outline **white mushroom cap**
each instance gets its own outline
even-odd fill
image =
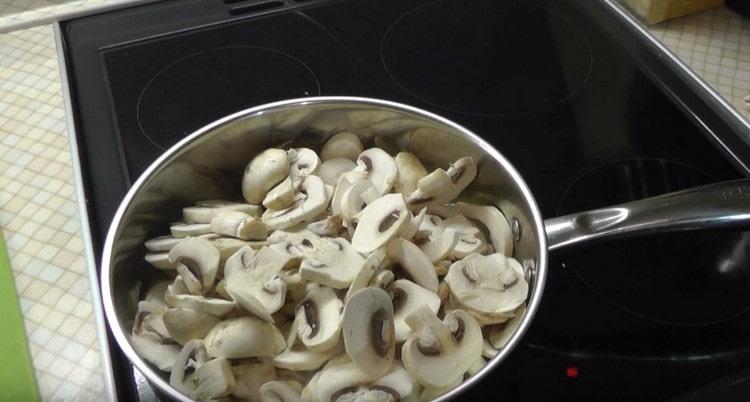
[[[338,157],[340,158],[335,158],[329,159],[322,163],[320,170],[320,176],[325,184],[336,185],[338,180],[339,176],[346,172],[350,171],[356,167],[356,164],[350,159]]]
[[[149,251],[156,252],[168,252],[173,246],[177,244],[180,240],[169,235],[161,236],[145,241],[144,245]]]
[[[228,210],[218,212],[212,220],[210,224],[211,230],[215,233],[222,235],[234,237],[246,240],[262,240],[266,238],[268,233],[268,229],[259,217],[253,216],[237,211]]]
[[[290,165],[289,176],[292,180],[310,175],[317,175],[320,169],[321,162],[317,154],[312,150],[308,148],[295,148],[287,150],[287,152]]]
[[[460,259],[472,253],[482,253],[488,248],[480,229],[475,226],[465,217],[461,215],[456,215],[440,222],[438,226],[439,230],[454,229],[458,234],[458,239],[454,249],[449,253],[452,258]]]
[[[476,254],[471,254],[463,259],[452,264],[445,279],[451,289],[451,294],[460,305],[464,306],[471,311],[476,311],[485,316],[498,316],[498,322],[506,321],[508,313],[516,309],[526,300],[528,293],[528,284],[525,279],[523,269],[519,263],[512,258],[497,253],[487,256]]]
[[[321,154],[321,160],[326,161],[336,158],[344,158],[354,161],[364,148],[359,138],[355,134],[348,132],[340,132],[327,140],[322,149]]]
[[[267,321],[272,321],[270,315],[279,310],[284,303],[287,289],[286,284],[280,274],[281,270],[288,264],[289,257],[269,247],[264,247],[257,251],[245,245],[227,260],[225,267],[225,275],[227,286],[227,291],[237,303],[246,310]]]
[[[202,401],[214,400],[221,397],[230,395],[235,386],[235,381],[230,364],[226,359],[218,358],[209,361],[199,366],[195,372],[192,381],[196,385],[195,389],[191,392],[190,397],[197,400]]]
[[[524,303],[518,307],[514,313],[515,315],[509,320],[504,323],[493,325],[490,330],[490,334],[489,339],[492,346],[496,349],[500,349],[504,347],[520,324],[526,311],[526,304]]]
[[[335,215],[341,215],[341,199],[348,188],[359,182],[367,179],[367,173],[360,171],[354,170],[342,174],[338,177],[332,197],[331,202],[331,212]]]
[[[465,216],[467,218],[481,222],[486,228],[490,235],[490,238],[495,252],[508,256],[513,255],[513,237],[510,225],[504,214],[499,209],[494,206],[484,206],[460,202],[451,207],[430,206],[428,210],[433,211],[445,216],[452,216],[458,214]]]
[[[232,393],[232,397],[243,398],[250,401],[258,401],[262,400],[261,386],[265,383],[276,380],[277,376],[274,365],[268,360],[241,360],[240,363],[231,367],[236,383]]]
[[[163,316],[164,325],[173,339],[179,343],[184,345],[189,341],[195,339],[202,339],[214,326],[220,322],[219,318],[213,315],[207,313],[185,308],[173,308],[166,311]]]
[[[169,306],[186,308],[207,313],[217,316],[222,316],[233,310],[235,306],[235,302],[222,299],[189,294],[182,278],[178,275],[173,283],[168,286],[164,296],[165,301]]]
[[[379,198],[367,206],[361,213],[361,218],[360,218],[352,238],[352,247],[357,251],[361,253],[369,253],[376,249],[381,247],[400,234],[405,229],[409,222],[410,214],[407,209],[401,194],[388,194]]]
[[[283,229],[288,228],[302,222],[311,220],[319,216],[324,213],[330,200],[326,192],[325,185],[319,177],[312,175],[304,177],[301,181],[299,191],[303,196],[294,202],[290,207],[280,210],[267,210],[263,213],[262,220],[270,229]]]
[[[244,213],[251,216],[257,216],[261,209],[256,205],[217,200],[209,200],[205,202],[212,206],[195,206],[183,208],[183,220],[187,223],[210,223],[215,216],[220,212],[225,211],[235,211]]]
[[[190,236],[198,236],[212,233],[209,223],[202,223],[190,224],[182,222],[171,223],[170,230],[171,235],[175,238],[184,238]]]
[[[376,379],[388,372],[393,364],[395,353],[395,338],[393,305],[390,296],[383,290],[372,286],[356,291],[348,300],[344,308],[343,319],[344,344],[347,354],[368,379]]]
[[[298,402],[300,399],[300,394],[302,387],[300,383],[295,381],[270,381],[263,384],[260,388],[261,398],[262,402]]]
[[[401,238],[397,238],[388,243],[386,251],[386,255],[388,259],[392,264],[392,270],[400,269],[411,278],[412,281],[431,292],[436,293],[438,288],[438,279],[432,263],[428,257],[416,246],[410,242]]]
[[[415,216],[411,216],[410,222],[400,236],[402,239],[410,240],[415,237],[421,225],[427,214],[427,208],[422,208],[419,213]]]
[[[173,343],[162,343],[152,337],[139,334],[133,334],[130,339],[132,345],[138,355],[161,370],[166,372],[170,372],[175,362],[180,351],[180,345]]]
[[[152,252],[146,254],[144,258],[147,263],[156,268],[166,270],[171,270],[175,269],[175,265],[169,261],[169,252]]]
[[[307,238],[311,246],[304,251],[304,257],[301,263],[299,271],[303,279],[314,282],[337,289],[344,289],[350,285],[364,263],[364,258],[353,249],[347,240],[340,238],[328,239],[316,238]]]
[[[199,339],[194,339],[185,344],[177,357],[170,373],[170,384],[180,392],[186,395],[190,395],[195,388],[193,380],[195,370],[208,360],[203,340]]]
[[[143,335],[151,337],[163,343],[167,343],[174,342],[164,323],[163,318],[164,313],[168,310],[168,307],[160,303],[145,301],[140,301],[138,304],[138,309],[135,316],[131,331],[135,335]]]
[[[419,229],[415,235],[414,242],[425,254],[433,262],[437,262],[447,258],[456,247],[460,238],[460,234],[453,228],[449,227],[447,228],[439,226],[442,222],[441,218],[436,215],[426,214],[422,220]]]
[[[407,152],[400,152],[394,157],[398,172],[398,179],[395,190],[401,193],[406,197],[416,190],[418,181],[425,177],[428,173],[427,171],[420,161],[414,154]]]
[[[341,215],[345,220],[350,221],[356,216],[370,203],[376,200],[379,196],[377,189],[375,187],[370,180],[366,179],[349,186],[344,192],[340,200]]]
[[[388,288],[395,280],[395,276],[393,272],[389,270],[384,269],[376,273],[375,275],[369,284],[369,286],[376,287],[384,290]]]
[[[440,307],[441,301],[437,294],[422,287],[410,281],[401,279],[394,282],[389,290],[391,295],[394,312],[395,336],[397,342],[404,342],[412,332],[410,328],[406,323],[406,318],[412,314],[422,306],[427,306],[436,315]]]
[[[414,392],[415,386],[406,370],[400,364],[394,364],[386,374],[374,380],[371,379],[351,361],[339,360],[331,363],[320,372],[320,376],[311,387],[318,401],[344,402],[349,401],[368,402],[372,401],[385,402],[405,400]],[[303,397],[305,393],[303,389]]]
[[[340,338],[342,321],[341,314],[343,304],[332,289],[327,287],[320,287],[310,291],[303,301],[299,303],[294,320],[299,320],[298,335],[303,344],[312,351],[325,351],[330,349],[338,343]]]
[[[186,238],[173,247],[169,253],[169,261],[176,266],[177,271],[183,279],[190,293],[198,295],[205,295],[212,287],[219,268],[220,256],[218,250],[209,242],[205,240],[197,238]]]
[[[321,221],[312,222],[306,226],[308,230],[320,236],[337,237],[344,229],[342,224],[343,222],[341,216],[337,215],[330,215]]]
[[[275,209],[277,210],[286,208],[293,204],[296,194],[295,186],[291,178],[289,176],[270,190],[266,195],[262,203],[268,209]]]
[[[273,358],[273,361],[276,367],[292,370],[301,371],[308,371],[317,369],[332,358],[342,353],[341,348],[337,347],[321,352],[312,351],[301,348],[288,348]]]
[[[455,310],[447,314],[442,322],[437,317],[427,306],[423,306],[405,320],[415,333],[404,343],[401,354],[404,365],[414,379],[423,386],[430,387],[443,387],[453,384],[467,372],[481,356],[483,339],[480,326],[472,316],[461,310]]]
[[[381,248],[374,251],[368,256],[364,263],[349,287],[345,296],[345,301],[348,301],[351,296],[357,291],[366,287],[369,287],[376,274],[381,269],[385,256],[385,250]]]
[[[257,155],[247,166],[244,173],[242,181],[242,191],[244,199],[251,204],[259,204],[264,198],[267,192],[275,185],[286,177],[289,171],[289,162],[286,151],[280,149],[270,148]]]
[[[381,195],[388,193],[394,185],[398,176],[398,170],[394,158],[380,148],[370,148],[360,153],[357,159],[357,166],[356,170],[367,173],[367,177],[373,184]]]
[[[241,317],[223,321],[215,326],[205,337],[206,350],[209,356],[228,358],[271,357],[281,352],[286,346],[283,335],[274,325],[254,317]]]
[[[463,157],[454,162],[448,170],[438,169],[429,174],[418,181],[416,190],[407,197],[407,203],[410,208],[421,207],[427,204],[442,204],[453,200],[473,181],[477,173],[477,167],[472,157]]]
[[[237,252],[241,248],[244,246],[249,246],[257,250],[268,243],[265,241],[248,241],[232,237],[225,237],[213,233],[206,235],[200,236],[200,238],[207,240],[219,250],[220,256],[220,270],[223,270],[223,267],[229,257]]]

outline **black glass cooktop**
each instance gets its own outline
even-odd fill
[[[159,154],[192,131],[226,114],[270,101],[317,95],[351,95],[377,97],[415,105],[458,121],[492,143],[516,165],[536,196],[545,218],[741,176],[740,163],[716,149],[710,132],[733,129],[700,93],[696,93],[600,1],[550,0],[405,0],[221,2],[217,0],[185,0],[158,3],[74,20],[62,25],[95,245],[99,248],[114,211],[129,186]],[[608,243],[552,254],[550,275],[538,318],[512,358],[465,397],[469,400],[661,400],[682,397],[710,382],[737,374],[750,365],[750,232],[709,232],[663,235]],[[123,358],[114,352],[122,398],[134,398]]]

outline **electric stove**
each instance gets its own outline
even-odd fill
[[[450,118],[488,140],[515,165],[531,187],[545,218],[747,175],[750,153],[747,127],[655,44],[651,42],[608,1],[544,0],[425,0],[291,1],[183,0],[161,2],[75,19],[61,26],[94,246],[99,250],[116,207],[131,184],[162,152],[192,131],[232,112],[271,101],[316,95],[349,95],[381,98],[414,105]],[[551,254],[550,275],[538,316],[512,358],[462,398],[476,400],[566,401],[700,399],[700,387],[715,382],[708,399],[743,381],[720,381],[741,375],[750,365],[750,233],[734,231],[668,234],[597,244]],[[145,399],[125,358],[112,346],[118,394],[122,400]]]

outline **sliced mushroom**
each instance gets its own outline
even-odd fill
[[[352,237],[352,247],[357,251],[361,253],[369,253],[378,248],[382,247],[392,239],[396,237],[405,229],[409,222],[410,215],[404,203],[403,197],[399,194],[388,194],[379,198],[367,206],[361,213],[361,217]]]
[[[138,305],[138,309],[134,321],[131,334],[131,343],[133,347],[139,355],[149,362],[153,364],[163,371],[170,371],[180,351],[180,346],[174,343],[163,324],[162,316],[166,308],[155,303],[141,301]]]
[[[491,328],[489,338],[491,345],[496,349],[502,349],[507,343],[520,324],[526,311],[526,304],[524,303],[515,310],[514,316],[504,323],[493,325]]]
[[[427,208],[422,208],[419,213],[415,216],[411,216],[409,224],[401,234],[400,237],[409,240],[413,239],[417,233],[422,223],[426,216]]]
[[[217,316],[222,316],[228,313],[234,309],[235,303],[232,301],[190,294],[182,279],[179,275],[167,288],[164,298],[166,302],[169,306],[186,308],[207,313]]]
[[[445,303],[448,299],[450,293],[450,289],[446,282],[442,281],[439,285],[437,294],[441,301],[441,303]]]
[[[240,317],[223,321],[212,328],[204,339],[208,355],[212,357],[235,358],[266,357],[271,357],[281,352],[286,346],[284,338],[280,331],[273,325],[254,317]]]
[[[160,281],[151,286],[146,293],[144,300],[145,301],[157,304],[169,308],[165,300],[165,294],[168,287],[171,281],[167,280],[163,280],[165,281]]]
[[[194,339],[184,344],[175,361],[170,374],[170,384],[180,392],[186,395],[190,395],[194,391],[195,387],[193,380],[194,374],[197,368],[208,361],[208,357],[205,350],[205,346],[203,340],[199,339]]]
[[[347,354],[366,377],[373,380],[381,377],[391,369],[394,360],[395,352],[394,311],[390,296],[384,290],[373,287],[367,287],[356,292],[349,298],[344,308],[343,319],[343,333],[344,343]]]
[[[338,298],[333,290],[327,287],[320,287],[309,292],[303,301],[299,303],[295,317],[299,321],[298,334],[299,338],[308,349],[314,351],[325,351],[331,349],[340,340],[342,321],[341,312],[344,304]]]
[[[214,400],[231,394],[235,386],[235,379],[232,372],[230,363],[225,358],[218,358],[209,361],[199,366],[193,376],[192,380],[195,385],[195,389],[191,392],[190,397],[200,401],[205,401]]]
[[[372,183],[371,181],[366,179],[349,186],[340,199],[341,216],[348,221],[354,218],[370,203],[376,200],[379,196],[378,191]]]
[[[429,401],[437,398],[441,396],[455,388],[463,382],[463,377],[459,377],[452,383],[444,387],[424,387],[418,395],[419,400],[425,401]]]
[[[220,256],[218,250],[209,242],[203,239],[195,238],[186,238],[180,242],[169,251],[169,260],[175,266],[177,271],[184,281],[185,284],[190,293],[197,295],[205,295],[212,287],[219,268]]]
[[[447,258],[456,247],[460,237],[459,233],[453,228],[446,228],[439,226],[443,219],[435,215],[426,214],[422,221],[418,231],[414,237],[414,242],[427,256],[433,262],[437,262]]]
[[[395,276],[393,272],[389,270],[384,269],[376,273],[375,275],[369,284],[369,286],[376,287],[384,290],[388,288],[395,280]]]
[[[249,401],[261,401],[263,397],[260,389],[263,384],[277,379],[276,369],[272,363],[268,360],[245,360],[236,365],[232,366],[232,370],[236,383],[233,391],[232,396]]]
[[[274,249],[269,247],[264,247],[257,251],[249,247],[245,246],[227,260],[225,267],[225,276],[227,283],[227,291],[237,303],[249,312],[267,321],[272,322],[271,314],[279,310],[284,303],[286,294],[286,283],[279,273],[285,267],[289,260],[288,256],[278,252]]]
[[[285,178],[289,172],[289,162],[286,151],[279,149],[272,148],[264,151],[257,155],[247,166],[244,173],[242,181],[242,190],[243,196],[248,203],[253,204],[260,204],[270,189]]]
[[[277,210],[286,208],[293,204],[296,194],[296,187],[290,177],[288,177],[282,181],[270,190],[266,195],[262,203],[267,209],[275,209]]]
[[[321,401],[318,395],[318,384],[322,371],[318,371],[313,375],[304,387],[300,395],[300,400],[304,402],[321,402]]]
[[[350,401],[380,401],[385,402],[406,400],[414,391],[415,386],[408,373],[400,364],[394,364],[389,371],[382,376],[374,380],[369,377],[351,361],[343,361],[331,364],[321,371],[320,376],[315,383],[313,388],[319,401],[343,402]]]
[[[190,236],[198,236],[207,234],[212,233],[209,223],[202,223],[190,224],[182,222],[171,223],[170,229],[171,235],[175,238],[184,238]]]
[[[256,205],[217,200],[209,200],[202,203],[203,205],[188,207],[183,208],[183,220],[188,223],[210,223],[219,212],[230,211],[237,211],[252,216],[257,216],[261,209]]]
[[[312,175],[304,177],[301,181],[299,191],[303,195],[289,207],[281,210],[273,210],[269,209],[264,212],[262,218],[263,222],[271,229],[283,229],[288,228],[302,222],[311,220],[324,213],[330,200],[326,192],[325,185],[319,177]]]
[[[175,245],[180,241],[180,239],[167,235],[161,236],[148,240],[144,243],[145,247],[150,251],[155,252],[167,252]]]
[[[416,246],[410,242],[401,238],[397,238],[388,243],[386,250],[386,255],[391,264],[391,270],[396,271],[400,271],[407,275],[412,281],[431,292],[436,293],[438,289],[438,279],[432,263],[428,257]],[[395,272],[398,276],[399,272]]]
[[[305,227],[310,231],[320,236],[335,237],[342,233],[344,229],[342,223],[343,221],[340,215],[330,215],[324,219],[310,223]]]
[[[324,145],[321,152],[321,160],[326,161],[336,158],[344,158],[354,161],[364,148],[358,137],[354,134],[349,132],[341,132],[328,139]]]
[[[497,208],[493,206],[482,206],[463,202],[459,202],[451,207],[430,206],[428,210],[447,216],[452,216],[458,214],[462,215],[470,219],[479,221],[484,225],[488,232],[495,252],[508,256],[513,255],[513,237],[510,225],[504,214]]]
[[[171,270],[175,269],[175,265],[169,261],[169,252],[153,252],[151,253],[147,253],[144,258],[147,263],[154,267],[158,269],[167,270]]]
[[[185,308],[173,308],[166,311],[163,316],[164,325],[173,339],[179,343],[184,345],[191,340],[196,339],[201,339],[217,324],[221,321],[218,317],[207,313]]]
[[[427,306],[436,315],[440,307],[441,301],[437,294],[414,283],[405,279],[401,279],[394,282],[389,290],[392,300],[394,315],[395,337],[397,342],[404,342],[411,333],[411,330],[406,323],[406,318],[418,310],[421,306]]]
[[[343,289],[349,286],[365,262],[364,258],[353,249],[348,241],[342,238],[326,239],[317,238],[311,242],[312,247],[304,251],[304,257],[301,263],[299,271],[303,279],[314,282],[337,289]]]
[[[356,165],[352,160],[340,157],[329,159],[322,163],[320,170],[320,176],[324,183],[330,185],[336,185],[339,176],[354,169]]]
[[[380,195],[385,195],[391,190],[395,183],[398,176],[398,170],[394,158],[380,148],[370,148],[360,153],[357,159],[357,165],[356,170],[367,173],[367,177],[373,184]]]
[[[497,353],[498,349],[494,348],[492,344],[487,340],[486,339],[483,341],[482,356],[485,358],[490,359],[494,357]]]
[[[456,259],[460,259],[472,253],[482,253],[488,248],[481,231],[475,226],[465,217],[461,215],[456,215],[442,221],[438,226],[439,230],[452,229],[458,233],[458,238],[455,247],[449,254],[449,256]]]
[[[292,347],[285,350],[272,359],[276,367],[298,371],[306,371],[315,370],[335,356],[339,355],[344,351],[339,347],[335,347],[326,351],[318,352],[307,350],[303,347]]]
[[[368,256],[361,268],[351,283],[343,300],[348,301],[351,296],[360,289],[370,286],[376,274],[380,270],[385,257],[385,249],[377,249]]]
[[[295,148],[287,151],[288,158],[290,163],[289,176],[292,180],[310,175],[317,175],[320,169],[321,162],[317,154],[312,150],[308,148]]]
[[[262,402],[296,402],[300,401],[300,393],[302,389],[302,385],[298,382],[294,381],[270,381],[263,384],[260,388],[261,398]]]
[[[472,157],[465,157],[459,159],[452,164],[447,171],[439,168],[429,174],[418,181],[417,188],[414,192],[407,196],[407,203],[410,208],[420,208],[427,204],[443,204],[451,201],[457,197],[474,179],[477,173],[476,165]]]
[[[464,375],[481,356],[483,340],[480,326],[472,316],[461,310],[455,310],[447,314],[442,322],[427,306],[422,306],[405,320],[414,332],[403,345],[401,354],[404,365],[414,379],[423,386],[430,387],[443,387],[453,384]]]
[[[394,157],[398,172],[398,179],[395,190],[401,193],[406,197],[416,190],[418,181],[425,177],[428,173],[424,166],[414,154],[407,152],[400,152]]]
[[[227,259],[241,248],[244,246],[249,246],[255,249],[261,248],[268,243],[265,241],[248,241],[232,237],[225,237],[213,233],[208,235],[204,235],[200,237],[208,241],[218,249],[220,254],[220,265],[222,270]]]
[[[246,240],[262,240],[266,238],[268,233],[268,229],[259,217],[251,216],[242,212],[229,210],[218,212],[210,224],[212,232],[222,235],[234,237]]]
[[[487,256],[472,254],[452,264],[445,279],[451,289],[451,294],[460,305],[471,311],[475,311],[481,314],[484,323],[492,323],[492,318],[496,317],[496,322],[504,322],[508,317],[507,313],[511,312],[517,308],[525,301],[528,294],[528,284],[525,279],[523,269],[515,259],[497,253]]]
[[[335,215],[341,215],[341,199],[348,188],[359,182],[367,179],[367,173],[365,172],[353,170],[342,174],[338,177],[332,197],[331,202],[331,212]]]

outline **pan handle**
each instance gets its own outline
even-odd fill
[[[739,226],[750,226],[750,178],[712,184],[635,201],[605,208],[576,213],[546,220],[545,226],[548,242],[548,248],[552,250],[593,240],[608,239],[640,234]]]

